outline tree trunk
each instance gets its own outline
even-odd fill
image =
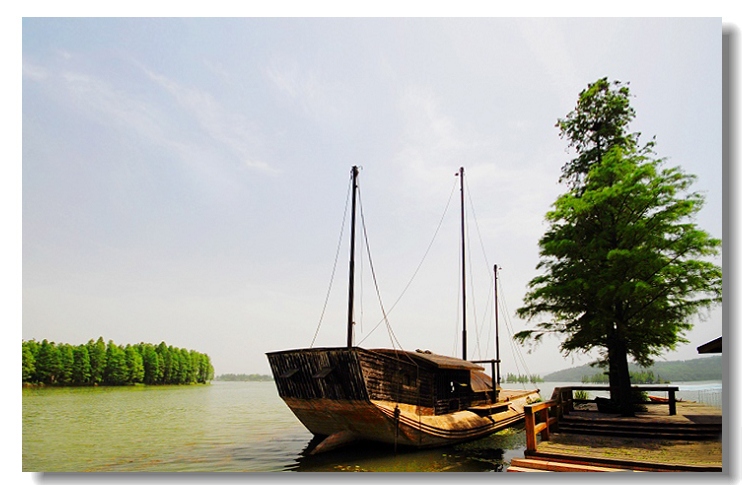
[[[609,360],[609,384],[611,400],[618,405],[622,416],[630,417],[634,415],[634,405],[628,365],[628,357],[625,343],[617,338],[611,338],[609,342],[608,354]]]

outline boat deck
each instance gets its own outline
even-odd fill
[[[534,389],[527,390],[519,389],[499,389],[499,401],[512,400],[531,394],[536,390]]]

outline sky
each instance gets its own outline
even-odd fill
[[[217,373],[270,373],[265,353],[312,345],[333,347],[346,345],[348,219],[341,238],[351,166],[358,165],[364,224],[372,261],[357,262],[356,343],[368,348],[392,346],[379,304],[381,300],[394,336],[403,348],[460,356],[459,238],[458,169],[464,166],[471,268],[468,357],[492,359],[491,266],[499,264],[502,372],[542,374],[592,361],[593,355],[561,356],[555,337],[532,350],[513,350],[509,334],[531,327],[515,316],[531,279],[538,275],[538,241],[547,227],[543,217],[566,187],[558,183],[560,168],[573,156],[554,124],[574,109],[580,90],[601,77],[629,83],[636,117],[630,128],[645,142],[656,136],[656,153],[697,178],[693,188],[707,199],[695,223],[715,237],[722,237],[722,23],[720,18],[23,18],[22,40],[22,338],[79,344],[101,336],[116,343],[160,342],[209,354]],[[719,306],[685,336],[689,341],[660,360],[697,359],[696,347],[722,335],[722,310]]]

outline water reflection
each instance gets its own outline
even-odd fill
[[[522,426],[505,430],[487,437],[474,441],[447,447],[424,450],[401,448],[395,453],[391,446],[368,442],[357,442],[340,449],[309,456],[309,452],[318,443],[316,437],[309,441],[300,456],[296,458],[295,462],[285,467],[286,471],[346,472],[505,472],[510,459],[515,456],[521,456],[526,443]]]

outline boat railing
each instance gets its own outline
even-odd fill
[[[486,360],[471,360],[470,362],[477,364],[490,364],[491,366],[491,374],[493,382],[493,384],[498,384],[500,383],[495,383],[496,377],[496,365],[501,362],[499,361],[501,360],[493,359],[490,359]]]
[[[496,371],[497,367],[501,360],[493,359],[489,359],[487,360],[475,360],[469,361],[476,364],[490,364],[491,368],[492,388],[493,394],[491,397],[492,402],[497,402],[499,398],[499,392],[498,387],[500,383],[496,381],[500,378]]]

